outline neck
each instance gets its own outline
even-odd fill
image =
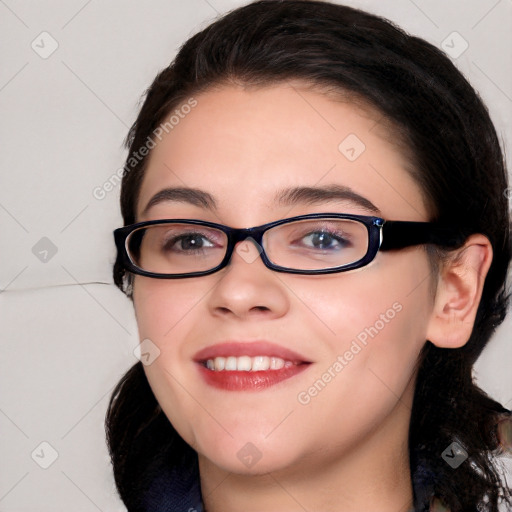
[[[378,510],[382,512],[406,512],[413,509],[413,493],[409,462],[408,438],[413,388],[404,393],[391,414],[362,441],[346,450],[334,453],[330,448],[324,453],[317,453],[293,466],[260,475],[243,475],[230,473],[219,468],[199,454],[199,465],[203,500],[207,512],[231,512],[243,510],[249,512],[300,512],[318,510],[325,512],[359,512],[363,510]]]

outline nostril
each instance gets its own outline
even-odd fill
[[[252,308],[250,309],[254,309],[260,311],[267,311],[271,310],[267,307],[263,306],[255,306]]]

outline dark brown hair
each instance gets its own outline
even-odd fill
[[[302,0],[261,0],[231,11],[185,42],[173,62],[158,75],[146,93],[145,102],[127,137],[128,161],[173,109],[203,91],[225,83],[261,87],[295,79],[361,98],[397,127],[415,161],[413,174],[428,201],[433,220],[459,225],[462,233],[482,233],[488,237],[495,253],[485,284],[472,335],[466,345],[459,349],[439,349],[427,340],[420,355],[409,435],[411,473],[415,484],[415,510],[423,510],[434,495],[453,511],[497,511],[500,497],[510,502],[510,491],[501,483],[498,465],[499,442],[496,426],[499,419],[511,413],[479,389],[472,380],[472,367],[498,325],[504,320],[507,306],[505,279],[511,255],[506,171],[500,144],[485,105],[465,78],[439,49],[419,38],[411,36],[384,19],[357,9],[325,2]],[[166,457],[171,464],[190,451],[160,409],[146,379],[140,362],[127,372],[112,394],[107,417],[107,435],[119,494],[130,510],[138,510],[142,486],[153,476],[150,471],[141,476],[152,460]],[[135,208],[148,157],[126,167],[121,189],[121,207],[125,225],[136,222]],[[454,441],[468,452],[469,459],[454,471],[440,455]],[[113,269],[116,286],[125,291],[129,280],[118,258]]]

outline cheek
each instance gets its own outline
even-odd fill
[[[401,414],[409,414],[414,386],[413,378],[418,355],[425,342],[425,335],[432,302],[429,286],[430,269],[423,259],[411,267],[411,259],[399,257],[393,266],[385,265],[386,273],[377,264],[360,273],[353,273],[331,280],[302,298],[307,305],[314,305],[322,323],[311,320],[310,326],[317,324],[316,332],[320,333],[327,349],[317,369],[298,395],[297,400],[303,407],[305,426],[312,421],[321,424],[322,440],[332,439],[334,446],[360,438],[384,423],[385,419],[399,403]],[[329,330],[321,328],[323,323]]]
[[[186,358],[183,354],[187,351],[186,337],[198,322],[197,311],[214,282],[207,286],[199,280],[158,280],[137,276],[134,283],[133,298],[140,340],[151,340],[149,345],[158,355],[150,364],[144,365],[145,374],[156,398],[175,428],[188,443],[194,446],[196,441],[190,418],[201,418],[196,409],[196,404],[189,398],[196,393],[189,381],[191,368],[182,363]]]
[[[337,383],[329,387],[332,399],[338,393],[349,394],[351,403],[367,404],[374,397],[377,401],[388,397],[400,396],[411,378],[418,355],[426,340],[427,327],[432,310],[433,300],[430,294],[431,270],[426,259],[417,255],[408,255],[403,252],[384,257],[362,271],[339,276],[326,282],[303,298],[305,303],[315,309],[316,314],[326,328],[324,338],[329,352],[321,371],[341,376],[332,380]]]
[[[413,338],[424,335],[426,323],[434,302],[429,288],[432,277],[432,272],[427,260],[417,249],[381,255],[380,260],[358,272],[337,275],[316,288],[307,296],[307,301],[331,329],[335,335],[341,334],[345,337],[365,339],[365,333],[368,339],[373,339],[382,334],[389,333],[385,338],[394,337],[397,343],[408,343]],[[397,335],[402,331],[402,336]]]
[[[203,280],[193,279],[165,280],[154,279],[137,276],[134,283],[133,300],[135,308],[140,339],[149,338],[160,345],[159,348],[178,347],[178,343],[168,343],[173,339],[179,339],[179,334],[195,314],[195,309],[202,307],[201,303],[215,284],[213,280],[207,284]]]

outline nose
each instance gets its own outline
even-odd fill
[[[248,238],[236,244],[229,264],[219,272],[220,278],[209,296],[209,308],[212,315],[217,316],[244,319],[253,318],[277,318],[285,314],[289,308],[289,299],[285,286],[275,272],[265,266],[260,256],[261,248],[254,239]]]

